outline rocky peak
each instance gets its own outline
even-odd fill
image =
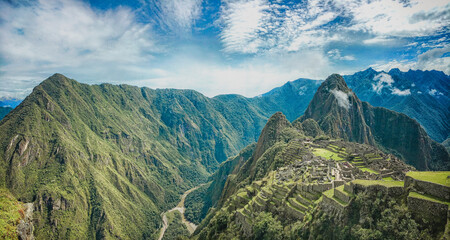
[[[332,74],[323,82],[319,89],[324,88],[329,91],[333,90],[337,90],[345,92],[349,92],[351,91],[348,87],[345,81],[341,75],[337,74]]]
[[[342,138],[346,140],[369,144],[374,144],[374,140],[371,133],[370,129],[368,128],[363,115],[363,108],[362,103],[350,89],[349,89],[342,76],[336,74],[332,74],[322,84],[317,91],[304,114],[299,120],[303,122],[308,119],[312,119],[316,121],[324,132],[334,138]]]
[[[277,112],[274,114],[269,118],[267,123],[263,129],[257,143],[257,146],[255,152],[255,159],[258,159],[267,148],[271,146],[275,142],[276,142],[281,133],[281,131],[287,127],[291,126],[290,122],[287,120],[284,114],[280,112]]]

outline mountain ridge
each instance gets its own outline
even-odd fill
[[[357,142],[376,146],[395,154],[420,170],[450,170],[450,158],[445,148],[440,144],[430,139],[419,123],[415,120],[403,114],[399,113],[380,107],[372,107],[368,102],[361,102],[357,96],[346,85],[342,76],[333,74],[322,83],[304,114],[299,120],[302,121],[311,118],[318,122],[324,132],[334,138],[343,138],[344,140]]]

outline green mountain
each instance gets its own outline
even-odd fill
[[[323,136],[312,137],[304,134],[302,123],[297,122],[292,126],[280,112],[270,118],[250,156],[244,152],[224,163],[218,171],[229,172],[229,176],[224,181],[223,176],[214,178],[211,184],[218,186],[220,181],[224,182],[221,197],[199,226],[192,237],[194,239],[389,239],[445,239],[450,231],[449,198],[450,189],[449,172],[407,172],[415,169],[393,155],[384,153],[371,145],[355,143]],[[229,170],[232,163],[236,163],[234,169]],[[246,156],[247,160],[235,161]],[[310,119],[308,125],[315,120]]]
[[[58,73],[39,84],[32,93],[0,121],[0,187],[6,187],[17,200],[29,206],[34,226],[34,234],[37,239],[147,239],[157,238],[162,225],[160,214],[175,206],[180,199],[181,192],[209,180],[210,182],[186,198],[186,218],[198,223],[203,219],[214,219],[214,211],[209,209],[220,209],[240,188],[271,175],[282,166],[295,162],[299,156],[347,159],[348,154],[359,154],[364,161],[360,172],[382,171],[384,165],[388,168],[410,169],[392,155],[387,161],[386,154],[370,147],[362,147],[374,155],[369,157],[363,154],[356,143],[336,143],[340,150],[326,150],[327,136],[324,133],[353,141],[367,140],[370,145],[387,136],[378,133],[403,135],[402,128],[391,129],[392,133],[377,130],[390,124],[375,119],[391,121],[392,114],[385,113],[388,110],[373,110],[348,116],[335,99],[324,93],[328,108],[324,109],[327,121],[301,118],[290,124],[302,114],[314,92],[306,91],[319,86],[317,81],[302,80],[285,85],[257,98],[246,98],[238,95],[221,95],[210,99],[193,90],[157,89],[140,88],[126,85],[83,85]],[[433,145],[423,130],[417,133],[414,129],[408,133],[412,143],[417,139],[440,151],[440,145]],[[356,132],[348,135],[339,132],[340,127],[354,126],[344,123],[353,120]],[[417,122],[399,114],[398,122],[415,123],[415,127],[421,129]],[[314,140],[316,150],[298,147]],[[391,174],[394,179],[401,179],[401,173],[397,169]],[[432,157],[426,166],[440,166]],[[370,109],[368,104],[355,101],[363,109]],[[338,114],[338,118],[326,114],[326,110]],[[383,155],[384,162],[372,161]],[[202,221],[202,230],[210,221]],[[394,153],[401,157],[401,149]],[[384,149],[393,151],[389,144]],[[286,112],[287,117],[277,111]],[[421,148],[427,154],[429,149]],[[356,163],[358,156],[352,156]],[[351,152],[341,150],[346,147]],[[365,121],[365,125],[357,121]]]
[[[356,95],[347,86],[344,80],[341,76],[335,74],[328,77],[326,81],[322,83],[310,104],[304,114],[300,119],[300,122],[310,118],[315,120],[326,134],[334,138],[342,138],[345,140],[368,144],[376,146],[382,149],[395,154],[420,170],[450,170],[450,158],[448,153],[442,145],[430,139],[418,122],[403,114],[397,113],[387,109],[379,107],[373,107],[369,104],[365,102],[361,102]]]
[[[250,99],[237,95],[222,95],[210,99],[195,91],[189,90],[161,89],[155,90],[124,85],[115,86],[110,84],[92,85],[81,84],[60,74],[55,74],[37,86],[27,98],[0,122],[0,186],[6,187],[22,202],[34,204],[35,234],[38,239],[59,238],[143,238],[156,237],[161,224],[160,213],[176,205],[183,191],[204,181],[225,160],[256,140],[269,116],[279,110],[293,113],[292,118],[298,117],[290,107],[296,107],[287,103],[287,96],[275,89],[273,94]],[[130,219],[146,225],[129,225]]]

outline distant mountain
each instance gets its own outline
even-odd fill
[[[14,108],[8,107],[0,107],[0,120],[4,118],[4,116],[5,116]]]
[[[0,107],[7,107],[14,108],[20,104],[23,100],[24,99],[7,98],[0,98]]]
[[[438,71],[430,71],[410,70],[407,72],[403,72],[398,69],[393,69],[388,72],[378,72],[370,68],[364,71],[358,72],[352,75],[343,76],[348,85],[358,96],[362,101],[366,101],[373,105],[387,108],[399,112],[403,113],[417,120],[424,128],[431,138],[441,143],[448,138],[450,134],[450,124],[448,120],[450,117],[450,77],[442,72]]]
[[[357,94],[360,99],[369,103],[374,106],[384,107],[399,112],[403,113],[416,120],[420,123],[431,138],[438,142],[442,142],[450,136],[450,125],[448,119],[450,119],[450,76],[440,71],[424,71],[418,70],[414,71],[402,72],[397,69],[393,69],[388,72],[378,72],[369,67],[369,69],[350,75],[344,75],[343,77],[350,89]],[[261,96],[267,97],[271,96],[278,101],[278,96],[282,95],[290,97],[297,106],[290,109],[297,110],[302,116],[318,87],[324,81],[320,80],[300,79],[288,83]],[[299,114],[289,112],[285,114],[289,121],[294,121]]]
[[[327,78],[327,80],[320,86],[304,114],[299,120],[314,119],[325,133],[334,138],[343,138],[344,140],[373,145],[392,153],[403,159],[408,163],[420,170],[450,170],[450,158],[448,153],[442,145],[430,139],[419,123],[405,115],[380,107],[373,107],[366,102],[360,101],[354,92],[348,88],[345,81],[340,75],[334,74]]]

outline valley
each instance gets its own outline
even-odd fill
[[[425,230],[425,235],[436,239],[446,233],[445,221],[448,199],[434,193],[424,192],[421,183],[410,185],[407,175],[412,171],[450,171],[450,159],[445,147],[431,139],[417,121],[399,113],[361,101],[346,84],[342,76],[333,74],[323,82],[304,80],[293,82],[259,97],[249,99],[236,95],[221,95],[210,99],[192,90],[160,89],[155,90],[124,85],[85,85],[58,73],[37,86],[29,96],[0,121],[0,185],[8,190],[19,202],[32,207],[32,227],[19,228],[32,233],[36,239],[175,239],[179,237],[197,239],[214,239],[218,237],[261,238],[272,236],[303,238],[331,235],[356,236],[362,232],[350,232],[339,225],[323,224],[324,220],[335,223],[346,222],[363,232],[378,234],[385,220],[360,211],[363,197],[368,204],[377,203],[378,196],[384,203],[373,207],[381,211],[395,210],[390,220],[405,220],[409,226],[399,230],[399,236]],[[427,219],[427,212],[412,212],[413,206],[428,206],[441,217],[437,223]],[[309,99],[301,94],[291,95],[304,85],[314,90]],[[361,224],[364,213],[378,225]],[[399,195],[389,195],[391,187],[406,186],[402,189],[393,188]],[[315,225],[331,227],[321,234]],[[12,229],[19,227],[13,222]]]
[[[186,196],[193,191],[194,191],[203,185],[204,184],[202,184],[186,191],[181,197],[181,199],[177,206],[161,214],[162,216],[163,225],[158,240],[162,240],[164,236],[164,234],[166,230],[169,225],[168,224],[167,213],[174,212],[172,211],[177,211],[181,214],[182,220],[182,222],[186,227],[189,233],[192,234],[195,230],[197,226],[193,223],[185,219],[184,212],[185,214],[185,208],[184,204]]]

